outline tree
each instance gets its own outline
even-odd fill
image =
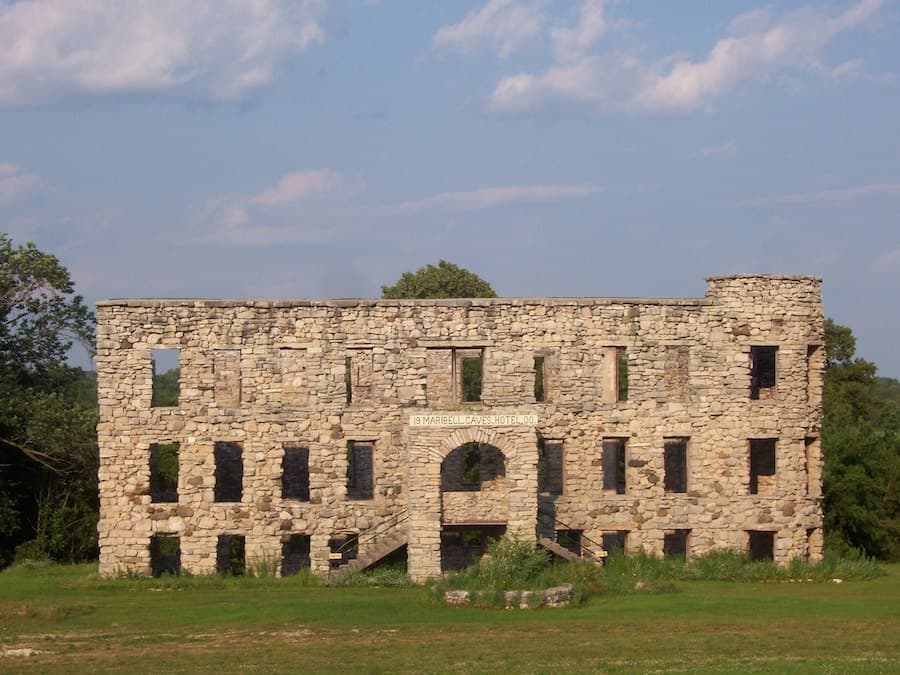
[[[890,559],[900,559],[900,496],[897,491],[900,480],[900,411],[895,402],[881,393],[874,363],[855,357],[855,340],[850,329],[836,324],[829,319],[826,323],[826,369],[823,398],[822,444],[825,463],[823,504],[827,547],[839,550],[857,547],[869,555]]]
[[[0,566],[10,560],[14,548],[29,540],[32,552],[61,559],[79,559],[91,556],[96,545],[97,496],[96,491],[97,449],[94,430],[96,423],[96,387],[92,374],[67,366],[64,360],[75,339],[89,347],[93,341],[93,317],[80,296],[75,295],[71,277],[55,256],[41,252],[33,243],[15,246],[7,235],[0,232]]]
[[[488,298],[497,297],[496,293],[488,283],[472,272],[441,259],[437,266],[429,264],[413,273],[405,272],[393,286],[382,286],[382,298],[389,299],[464,298]]]

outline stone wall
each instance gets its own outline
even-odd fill
[[[408,510],[409,570],[416,579],[439,574],[441,522],[506,522],[508,532],[531,538],[571,527],[598,541],[604,532],[627,530],[626,548],[660,553],[665,532],[687,528],[689,555],[724,546],[746,548],[750,531],[773,532],[775,561],[821,554],[821,461],[819,440],[824,335],[819,280],[811,277],[737,276],[709,278],[707,296],[699,299],[538,299],[269,301],[185,300],[115,300],[99,303],[97,365],[100,402],[100,564],[102,573],[149,572],[151,534],[179,536],[182,567],[196,573],[214,571],[218,535],[245,535],[248,566],[278,564],[283,538],[297,533],[311,536],[310,559],[314,571],[328,571],[329,537],[390,525],[398,513]],[[457,490],[441,494],[441,464],[452,451],[468,442],[488,443],[503,455],[504,474],[473,496]],[[179,442],[178,502],[151,502],[149,445]],[[242,446],[243,490],[239,503],[215,502],[215,442],[237,442]],[[152,349],[180,349],[180,395],[177,407],[152,407]],[[411,426],[410,414],[454,412],[536,416],[537,425]],[[309,448],[309,502],[281,498],[281,461],[285,445]],[[372,443],[374,490],[371,500],[347,498],[349,441]],[[562,495],[538,495],[538,440],[562,441],[564,470]],[[688,491],[672,494],[664,489],[663,446],[669,438],[688,438]],[[601,447],[610,438],[626,439],[625,493],[604,490]],[[758,400],[750,400],[751,347],[777,347],[775,382]],[[749,494],[750,439],[776,438],[775,475],[759,477],[760,494]],[[482,356],[481,402],[463,402],[461,358]],[[544,356],[544,401],[534,401],[534,356]],[[627,362],[627,401],[617,389],[622,352]]]

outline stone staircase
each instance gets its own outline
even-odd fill
[[[363,570],[389,555],[408,543],[407,513],[405,509],[382,522],[376,527],[362,532],[347,539],[340,549],[331,553],[332,567],[330,574],[332,578],[342,576]]]
[[[586,537],[582,537],[580,545],[580,554],[575,552],[570,549],[547,537],[539,537],[538,544],[555,555],[565,560],[573,561],[576,560],[586,560],[598,565],[602,565],[607,553],[600,544],[591,540]]]
[[[404,531],[392,533],[378,539],[365,549],[359,552],[356,558],[349,561],[333,572],[338,575],[348,574],[364,570],[408,543],[408,533]]]

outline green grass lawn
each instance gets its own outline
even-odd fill
[[[399,589],[303,586],[290,579],[191,580],[174,583],[144,579],[100,580],[93,565],[11,569],[0,574],[0,671],[145,672],[549,672],[562,671],[623,672],[671,671],[758,672],[900,672],[900,566],[894,564],[887,575],[868,582],[810,583],[677,582],[678,592],[595,597],[578,607],[551,610],[492,610],[444,607],[434,603],[423,588]],[[13,655],[19,648],[39,651],[30,657]]]

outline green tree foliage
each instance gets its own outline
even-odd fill
[[[467,298],[488,298],[497,297],[496,293],[488,283],[475,274],[450,262],[440,260],[437,266],[429,264],[413,273],[405,272],[393,286],[382,286],[382,298],[389,299]]]
[[[900,559],[900,496],[897,491],[900,480],[900,405],[885,392],[897,391],[875,376],[875,364],[855,356],[855,340],[850,329],[836,324],[829,319],[826,323],[826,374],[824,384],[822,438],[825,463],[823,504],[827,547],[841,551],[850,548],[861,549],[868,554],[888,559]]]
[[[154,373],[153,377],[152,406],[157,407],[164,407],[177,406],[179,402],[180,392],[180,368],[173,368],[160,373]]]
[[[69,560],[91,557],[96,549],[97,498],[96,483],[98,456],[94,429],[97,423],[96,384],[92,374],[65,365],[66,354],[75,340],[89,347],[93,340],[93,316],[75,291],[68,272],[53,255],[40,252],[33,243],[15,246],[7,235],[0,233],[0,566],[10,561],[16,547],[29,542],[25,548],[33,555]]]

